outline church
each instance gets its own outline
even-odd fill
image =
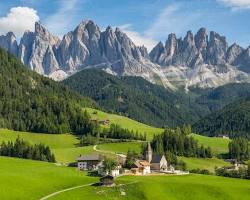
[[[162,155],[154,154],[150,144],[150,142],[148,142],[147,149],[145,153],[145,160],[150,163],[150,169],[153,171],[162,171],[167,170],[167,163],[168,165],[166,158],[162,153]]]
[[[162,153],[162,155],[154,154],[150,144],[150,142],[148,142],[146,151],[145,152],[144,156],[144,160],[136,160],[131,169],[131,171],[135,174],[140,174],[145,175],[151,173],[151,171],[163,171],[167,170],[167,163],[168,165],[166,158]]]

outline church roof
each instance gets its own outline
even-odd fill
[[[164,155],[153,155],[151,162],[152,163],[160,163],[161,160]]]

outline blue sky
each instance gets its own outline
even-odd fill
[[[206,27],[209,31],[214,30],[227,37],[229,43],[235,42],[245,47],[250,46],[250,26],[249,22],[250,16],[250,0],[156,0],[0,0],[0,33],[3,34],[8,31],[13,31],[19,38],[25,29],[33,29],[34,21],[39,20],[53,33],[60,36],[73,29],[84,19],[92,19],[103,29],[109,25],[114,27],[118,26],[129,35],[136,44],[140,45],[144,44],[150,49],[154,44],[160,40],[165,41],[169,33],[175,32],[178,37],[183,37],[189,29],[195,33],[201,27]]]

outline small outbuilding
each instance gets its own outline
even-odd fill
[[[103,185],[107,185],[105,186],[112,185],[114,182],[114,177],[110,175],[106,175],[106,176],[100,178],[100,183]]]

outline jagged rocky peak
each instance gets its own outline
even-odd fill
[[[151,61],[157,63],[161,54],[163,53],[165,49],[164,44],[160,41],[151,51],[149,54]]]
[[[177,47],[178,42],[177,39],[176,35],[174,33],[170,33],[172,34],[169,34],[168,38],[165,44],[165,48],[167,52],[168,56],[172,56],[176,53]]]
[[[35,32],[36,36],[37,36],[41,39],[48,42],[52,45],[58,45],[60,43],[60,39],[56,36],[53,35],[43,26],[42,25],[40,22],[36,22],[35,25]]]
[[[250,73],[250,45],[247,49],[243,50],[241,54],[239,54],[239,56],[235,59],[234,63],[237,67],[238,66],[239,69],[247,73]]]
[[[198,51],[201,52],[205,50],[207,46],[208,41],[208,37],[206,28],[200,28],[195,36],[195,44]]]
[[[243,48],[237,44],[235,43],[229,47],[227,51],[227,59],[226,59],[228,64],[230,64],[234,65],[237,58],[243,53],[244,49],[245,48]]]
[[[210,38],[208,44],[207,56],[207,60],[208,64],[215,65],[222,65],[226,63],[226,54],[228,46],[228,45],[226,41],[226,37],[222,36],[221,36],[217,33],[213,31],[211,31],[210,34]]]
[[[16,39],[16,37],[13,32],[9,32],[5,35],[0,36],[0,47],[1,47],[8,51],[14,55],[17,56],[18,54],[18,45]]]
[[[149,56],[147,48],[143,45],[144,46],[140,46],[139,49],[141,53],[142,56],[148,59],[149,59]]]

